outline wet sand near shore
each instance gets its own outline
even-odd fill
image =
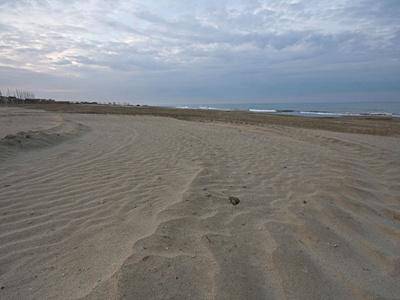
[[[334,118],[326,117],[318,118],[294,116],[289,116],[241,111],[226,111],[212,110],[190,109],[183,109],[143,106],[126,106],[100,105],[76,104],[65,104],[57,102],[53,104],[17,105],[17,107],[23,107],[63,113],[107,114],[128,115],[148,115],[164,117],[169,117],[183,120],[203,122],[220,122],[246,125],[268,126],[279,125],[300,128],[319,129],[333,131],[387,136],[394,135],[400,135],[400,118],[380,116],[358,117],[342,117]]]

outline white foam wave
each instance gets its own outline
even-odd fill
[[[278,110],[270,109],[249,109],[250,112],[256,112],[271,113],[276,113],[277,111]]]

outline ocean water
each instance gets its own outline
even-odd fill
[[[387,116],[400,117],[400,101],[396,102],[356,102],[326,103],[236,103],[214,104],[192,104],[176,106],[180,108],[205,109],[224,110],[238,110],[256,112],[262,112],[276,114],[293,115],[297,115],[313,117],[329,117],[352,116]]]

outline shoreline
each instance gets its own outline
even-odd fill
[[[271,114],[263,112],[211,110],[161,107],[145,106],[121,106],[90,104],[77,104],[53,103],[51,104],[21,104],[8,106],[35,109],[40,109],[51,112],[66,113],[103,114],[130,115],[149,115],[174,118],[182,120],[206,122],[218,122],[261,126],[276,125],[303,128],[316,129],[340,132],[354,133],[387,136],[395,136],[400,135],[400,119],[395,117],[381,116],[357,116],[323,117],[313,118],[302,116],[283,115]],[[0,107],[8,107],[5,105],[1,105]]]

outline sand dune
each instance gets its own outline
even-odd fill
[[[0,299],[398,299],[400,294],[400,138],[342,133],[271,125],[266,127],[192,122],[160,117],[138,116],[64,114],[4,108],[0,110]],[[234,206],[229,201],[230,196],[239,197],[240,203]]]

